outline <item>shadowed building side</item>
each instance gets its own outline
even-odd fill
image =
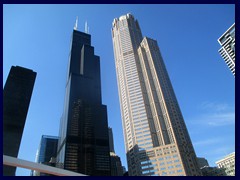
[[[12,66],[4,87],[3,94],[3,154],[13,157],[17,157],[18,155],[20,145],[24,128],[28,110],[31,98],[36,76],[36,72],[32,71],[32,70],[17,66],[16,67]],[[3,176],[15,176],[16,167],[3,166]]]
[[[94,47],[91,46],[91,35],[76,30],[75,28],[72,35],[70,55],[69,56],[69,65],[67,75],[66,92],[65,97],[64,108],[60,124],[58,153],[57,158],[57,164],[61,166],[61,168],[89,175],[101,176],[110,175],[110,162],[109,143],[108,130],[107,111],[107,107],[102,104],[101,91],[100,68],[100,58],[94,54]]]
[[[109,133],[109,142],[110,152],[111,168],[111,176],[123,176],[123,167],[121,162],[121,158],[116,154],[114,148],[114,144],[112,128],[109,127],[108,129]]]

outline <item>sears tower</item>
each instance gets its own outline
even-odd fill
[[[110,175],[110,164],[109,141],[108,132],[107,111],[107,107],[102,104],[100,72],[100,58],[94,54],[94,47],[91,46],[91,37],[87,32],[85,33],[78,31],[75,24],[72,36],[67,77],[64,107],[63,113],[61,119],[59,134],[60,138],[58,146],[57,165],[65,169],[93,176],[101,176]]]

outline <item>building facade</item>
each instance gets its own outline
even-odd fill
[[[213,167],[203,166],[205,167],[201,168],[202,175],[205,176],[226,176],[226,174],[224,168]]]
[[[60,124],[58,153],[57,158],[57,164],[62,168],[88,175],[94,175],[99,176],[110,175],[110,160],[109,143],[108,130],[107,111],[107,107],[102,104],[101,91],[100,68],[100,58],[94,54],[94,48],[91,44],[91,37],[89,34],[78,31],[74,28],[71,41],[71,46],[67,76],[66,90],[64,108]]]
[[[49,165],[53,164],[51,165],[55,166],[55,163],[51,161],[55,161],[52,159],[56,159],[57,153],[58,144],[58,140],[59,138],[55,136],[51,136],[43,135],[41,138],[40,144],[39,145],[39,149],[37,151],[36,158],[36,162],[39,163]],[[33,173],[34,176],[46,176],[48,175],[44,173],[40,173],[35,171]]]
[[[20,145],[24,128],[28,110],[30,102],[35,81],[36,77],[36,72],[32,71],[32,70],[17,66],[16,67],[12,66],[4,87],[3,94],[3,154],[8,156],[17,157],[18,155]],[[3,176],[15,176],[16,167],[3,166]]]
[[[158,46],[155,40],[145,37],[143,38],[138,21],[134,19],[133,15],[129,14],[114,19],[112,27],[112,34],[119,95],[124,136],[125,144],[125,148],[127,155],[128,171],[130,176],[186,176],[184,175],[194,176],[201,175],[194,150],[175,95],[165,66]]]
[[[221,46],[221,49],[220,47],[219,52],[222,57],[232,73],[235,77],[235,22],[218,40],[218,41]]]
[[[112,128],[109,127],[108,129],[109,133],[109,142],[110,152],[115,152],[114,145],[113,135]]]
[[[120,157],[114,152],[110,152],[111,164],[111,176],[123,176],[123,169]]]
[[[209,163],[208,163],[207,159],[201,157],[197,157],[198,164],[200,169],[204,167],[209,167]]]
[[[224,168],[225,170],[226,175],[229,176],[235,176],[235,152],[233,152],[222,159],[216,162],[217,166],[220,168]]]
[[[109,143],[110,151],[111,167],[111,176],[123,176],[123,167],[121,162],[121,158],[115,153],[114,144],[114,140],[113,135],[112,128],[109,127],[108,129],[109,131]]]

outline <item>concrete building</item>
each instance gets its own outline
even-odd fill
[[[134,19],[133,15],[128,14],[114,19],[112,26],[112,35],[118,86],[125,145],[125,150],[127,154],[127,159],[129,176],[197,176],[202,174],[198,166],[196,155],[190,138],[175,95],[162,57],[156,40],[145,37],[143,38],[138,21]]]
[[[226,64],[229,68],[233,75],[235,76],[235,22],[218,40],[218,41],[221,46],[221,48],[219,50],[220,55],[221,55],[224,60]]]
[[[217,161],[216,163],[219,168],[224,168],[227,175],[228,176],[235,176],[235,152],[232,153],[226,156],[222,159]]]
[[[31,98],[36,77],[36,72],[32,71],[32,70],[17,66],[16,67],[12,66],[4,87],[3,94],[3,155],[7,155],[13,157],[17,157],[18,155],[20,145],[25,124],[30,102]],[[10,167],[3,165],[3,176],[15,176],[16,167]]]
[[[110,176],[110,162],[109,141],[108,130],[107,111],[107,107],[102,104],[100,70],[100,58],[94,54],[94,48],[91,44],[91,34],[81,32],[77,30],[77,22],[72,35],[71,46],[67,76],[66,89],[64,108],[60,124],[58,153],[57,158],[57,164],[62,168],[87,175],[96,176]]]

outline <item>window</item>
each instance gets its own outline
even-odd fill
[[[170,156],[166,156],[165,159],[170,159],[172,157]]]
[[[165,158],[160,158],[157,160],[161,161]]]
[[[141,164],[147,164],[149,162],[147,161],[142,161]]]
[[[167,172],[161,172],[163,173],[160,175],[165,176],[167,175]]]
[[[149,173],[149,170],[146,170],[141,172],[143,173],[141,174],[145,174]]]
[[[155,169],[151,170],[149,171],[151,172],[157,172],[157,170]]]
[[[149,166],[142,166],[141,169],[145,169],[149,168]]]
[[[163,162],[159,164],[161,165],[160,166],[164,165],[166,163]]]
[[[180,166],[182,165],[178,164],[174,167],[182,167]]]

